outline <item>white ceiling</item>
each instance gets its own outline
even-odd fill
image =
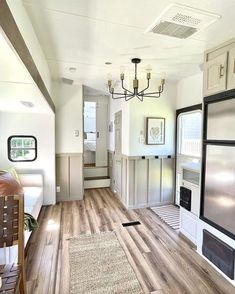
[[[13,112],[38,112],[45,113],[50,111],[50,107],[48,105],[46,101],[37,87],[22,62],[9,44],[1,31],[0,32],[0,97],[0,111]],[[19,101],[28,101],[34,104],[34,108],[28,108],[22,105]]]
[[[169,0],[53,0],[22,0],[25,6],[46,56],[54,79],[64,77],[72,79],[76,82],[104,91],[108,72],[112,73],[114,78],[119,78],[120,66],[125,66],[129,74],[134,69],[129,59],[140,56],[143,60],[139,67],[140,73],[144,73],[147,65],[151,64],[154,76],[159,77],[164,73],[167,79],[177,79],[201,72],[199,66],[203,61],[203,51],[235,36],[235,19],[234,15],[235,5],[235,0],[176,0],[177,3],[205,10],[223,16],[220,20],[213,24],[205,30],[195,34],[190,38],[183,40],[144,32],[170,3],[175,3]],[[69,67],[76,67],[77,71],[73,73],[69,72]],[[112,62],[110,66],[105,65],[106,60]]]

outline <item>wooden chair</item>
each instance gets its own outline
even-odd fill
[[[24,200],[23,195],[17,195],[13,196],[0,196],[0,248],[11,247],[9,246],[18,245],[18,263],[14,264],[0,265],[0,276],[2,279],[2,286],[0,289],[0,294],[10,294],[17,293],[24,294],[26,293],[25,284],[24,256]]]

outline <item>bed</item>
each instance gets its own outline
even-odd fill
[[[96,141],[94,140],[85,140],[84,143],[84,163],[86,164],[90,164],[95,163],[95,157],[96,145]]]

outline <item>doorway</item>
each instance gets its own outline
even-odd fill
[[[86,189],[91,188],[106,187],[110,186],[110,180],[108,177],[108,110],[108,101],[109,101],[107,96],[100,96],[90,96],[84,97],[84,162],[84,188]]]
[[[96,164],[96,139],[97,135],[96,126],[96,102],[85,101],[84,104],[84,167],[94,167]]]

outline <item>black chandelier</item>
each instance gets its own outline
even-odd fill
[[[126,102],[134,97],[137,97],[142,102],[144,97],[154,98],[158,98],[160,97],[162,92],[164,91],[165,79],[161,79],[161,83],[158,88],[158,91],[154,92],[150,92],[146,93],[146,91],[149,87],[150,84],[151,74],[149,71],[147,74],[147,87],[140,91],[139,90],[139,81],[137,77],[137,66],[141,61],[142,60],[138,58],[134,58],[130,61],[135,64],[135,77],[133,81],[133,91],[127,90],[124,86],[124,73],[120,73],[122,74],[120,76],[122,89],[124,90],[123,93],[118,93],[114,91],[114,87],[112,85],[112,80],[108,80],[108,85],[109,91],[112,96],[113,99],[120,99],[124,98]]]

